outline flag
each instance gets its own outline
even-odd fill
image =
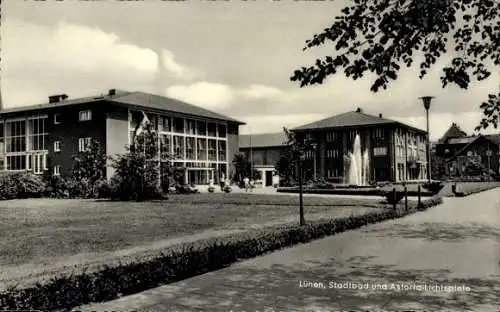
[[[146,126],[150,124],[150,121],[147,116],[142,110],[143,118],[141,122],[138,126],[136,130],[135,136],[137,137],[138,136],[143,132]]]

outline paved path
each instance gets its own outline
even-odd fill
[[[333,236],[236,264],[228,268],[98,305],[91,305],[77,309],[84,311],[244,311],[331,311],[347,310],[352,311],[409,310],[428,311],[496,311],[500,310],[500,190],[496,189],[464,198],[445,198],[444,204],[424,212]],[[360,284],[368,289],[354,289],[354,284]],[[399,281],[403,283],[401,290],[394,289]],[[464,287],[464,290],[445,288],[456,286]],[[311,287],[311,283],[317,283],[318,288]],[[421,289],[433,286],[431,290],[425,291]],[[344,284],[345,288],[341,289],[337,284]]]

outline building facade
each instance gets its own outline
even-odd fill
[[[222,173],[227,177],[231,172],[229,156],[238,151],[238,126],[244,123],[233,119],[183,102],[160,96],[141,92],[129,92],[112,89],[105,95],[70,100],[66,95],[53,96],[49,97],[49,103],[0,111],[0,170],[12,172],[19,171],[30,171],[36,174],[41,174],[48,171],[56,175],[70,175],[73,163],[73,156],[84,149],[92,139],[98,140],[104,148],[107,156],[126,153],[126,145],[133,143],[136,128],[145,114],[158,132],[160,152],[157,159],[164,168],[168,162],[185,170],[185,183],[207,184],[210,178],[217,179],[217,175]],[[113,168],[109,165],[106,172],[109,179],[113,174]]]
[[[293,129],[299,141],[312,143],[310,148],[304,153],[304,169],[306,179],[327,179],[339,183],[348,183],[349,170],[352,162],[352,156],[355,151],[355,143],[358,142],[361,158],[366,158],[367,177],[368,182],[399,182],[423,180],[427,178],[427,132],[405,124],[378,116],[368,115],[358,108],[358,110],[337,115]]]
[[[455,123],[453,123],[436,145],[436,156],[444,158],[446,165],[445,172],[448,177],[458,177],[467,175],[466,168],[473,163],[478,164],[492,174],[500,174],[500,135],[481,135],[469,136]]]
[[[279,177],[275,169],[276,164],[278,161],[283,150],[286,148],[287,138],[284,132],[279,133],[274,133],[254,134],[240,135],[239,140],[239,149],[251,163],[253,169],[259,171],[261,175],[261,178],[259,182],[263,187],[277,185],[279,184]]]

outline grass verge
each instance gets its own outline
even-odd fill
[[[0,305],[3,309],[18,310],[69,311],[75,307],[90,303],[107,301],[194,276],[225,267],[239,260],[258,256],[269,252],[349,230],[353,230],[362,226],[404,216],[442,203],[442,198],[436,197],[422,201],[420,208],[416,203],[410,203],[408,210],[394,210],[374,211],[367,214],[336,219],[311,221],[304,226],[289,224],[240,233],[226,237],[209,239],[178,245],[160,254],[138,262],[133,261],[121,263],[115,266],[105,266],[99,271],[88,273],[87,272],[58,276],[45,283],[22,289],[10,288],[0,294]]]

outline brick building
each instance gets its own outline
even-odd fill
[[[321,178],[330,179],[340,183],[347,183],[348,166],[348,154],[353,151],[353,146],[356,136],[359,135],[361,151],[366,151],[368,156],[368,169],[369,173],[367,179],[371,181],[390,181],[395,182],[425,180],[427,175],[426,131],[392,120],[384,118],[381,113],[377,116],[364,113],[360,108],[356,110],[337,115],[293,129],[297,136],[298,140],[313,142],[315,147],[305,153],[305,174],[307,179]]]
[[[125,146],[131,143],[138,123],[142,120],[144,111],[159,133],[159,142],[160,150],[176,156],[173,162],[175,166],[185,168],[185,182],[205,185],[215,172],[223,172],[227,178],[230,172],[230,164],[229,155],[234,155],[238,150],[238,127],[244,123],[231,118],[184,102],[161,96],[142,92],[117,91],[113,89],[104,95],[74,99],[69,99],[67,95],[50,96],[48,103],[30,106],[0,110],[0,171],[30,171],[38,175],[49,169],[55,175],[68,175],[72,167],[72,156],[85,148],[90,139],[98,139],[109,156],[126,152]],[[107,167],[108,179],[113,173],[112,167]],[[162,165],[167,163],[158,156],[158,160]]]

